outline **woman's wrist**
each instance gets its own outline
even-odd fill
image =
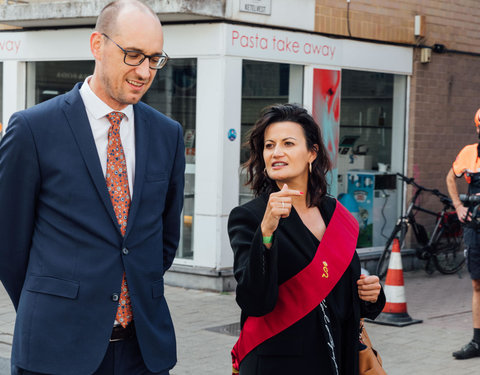
[[[273,231],[269,230],[262,225],[261,226],[261,231],[262,237],[272,237],[273,235]]]
[[[271,244],[273,241],[273,235],[269,235],[271,236],[263,236],[263,243],[264,245],[269,244]]]

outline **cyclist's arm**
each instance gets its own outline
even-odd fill
[[[447,188],[453,204],[456,210],[457,216],[462,223],[466,217],[469,208],[463,206],[462,202],[460,201],[456,181],[456,176],[452,167],[448,173],[446,179]]]

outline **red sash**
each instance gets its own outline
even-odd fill
[[[337,201],[335,210],[314,257],[310,264],[294,276],[279,286],[278,297],[274,310],[262,317],[248,317],[241,331],[240,336],[232,351],[232,362],[233,374],[238,373],[241,361],[252,350],[259,345],[292,325],[304,317],[320,304],[335,286],[349,265],[355,251],[359,229],[357,220]]]

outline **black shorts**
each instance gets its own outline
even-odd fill
[[[464,227],[464,242],[467,248],[467,266],[472,280],[480,280],[480,230]]]

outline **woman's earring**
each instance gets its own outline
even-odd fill
[[[311,175],[312,172],[312,164],[310,161],[309,166],[309,171]]]

